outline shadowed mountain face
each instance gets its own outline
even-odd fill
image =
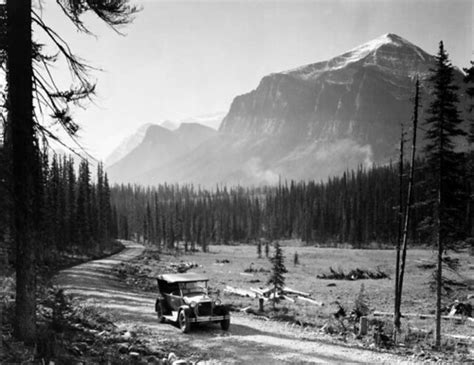
[[[161,182],[193,182],[211,186],[217,183],[240,184],[244,185],[274,183],[280,179],[322,179],[339,174],[349,168],[386,162],[395,155],[400,136],[400,123],[410,124],[412,110],[411,98],[414,90],[414,80],[417,74],[422,84],[423,102],[427,101],[426,79],[429,75],[429,69],[434,66],[435,58],[401,37],[391,34],[387,34],[330,60],[304,66],[291,70],[265,76],[255,90],[235,98],[219,130],[219,134],[198,146],[190,152],[164,162],[154,169],[135,175],[138,182],[155,184]],[[457,76],[461,80],[462,75],[459,71]]]

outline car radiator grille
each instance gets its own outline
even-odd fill
[[[197,309],[197,314],[200,316],[208,316],[212,315],[212,304],[211,302],[207,302],[205,303],[199,303]]]

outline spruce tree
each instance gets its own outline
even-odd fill
[[[469,142],[474,144],[474,117],[473,113],[474,109],[474,63],[472,60],[470,68],[464,68],[465,75],[464,82],[468,84],[466,91],[466,93],[470,101],[468,109],[468,112],[470,116],[469,121],[470,128],[469,133]]]
[[[271,275],[267,283],[273,286],[273,306],[274,308],[276,303],[279,299],[278,296],[281,292],[284,287],[285,281],[284,274],[288,272],[284,264],[284,258],[282,250],[280,246],[279,242],[275,242],[275,251],[274,255],[270,260],[272,264],[272,270]]]
[[[425,201],[430,213],[423,223],[423,229],[429,229],[437,245],[436,294],[436,325],[435,346],[440,349],[441,341],[441,330],[442,288],[443,284],[442,271],[443,255],[446,249],[452,247],[458,239],[462,238],[462,232],[464,196],[462,183],[463,155],[455,150],[454,138],[466,135],[460,127],[461,121],[457,107],[458,100],[457,89],[454,83],[454,71],[442,42],[439,43],[439,51],[436,57],[436,65],[429,80],[433,89],[431,102],[427,111],[428,116],[425,123],[426,133],[425,138],[426,144],[425,148],[427,167],[425,183],[429,198]]]
[[[79,169],[77,193],[76,207],[77,207],[75,220],[77,228],[77,243],[87,247],[90,243],[92,237],[91,218],[91,190],[89,166],[87,161],[83,160],[80,164]]]
[[[467,186],[469,199],[466,216],[467,224],[467,231],[470,236],[474,238],[474,147],[473,149],[474,143],[474,62],[471,61],[471,67],[463,69],[466,73],[464,81],[467,85],[466,93],[469,99],[469,106],[467,111],[469,116],[468,120],[470,125],[469,136],[469,152],[467,166]]]

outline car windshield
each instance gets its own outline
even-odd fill
[[[205,281],[198,281],[194,282],[190,282],[182,283],[180,285],[183,295],[187,295],[196,293],[197,294],[206,294],[207,292],[207,282]]]

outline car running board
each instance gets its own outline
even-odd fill
[[[171,315],[163,315],[164,318],[170,321],[176,322],[178,318],[178,311],[172,311]]]

